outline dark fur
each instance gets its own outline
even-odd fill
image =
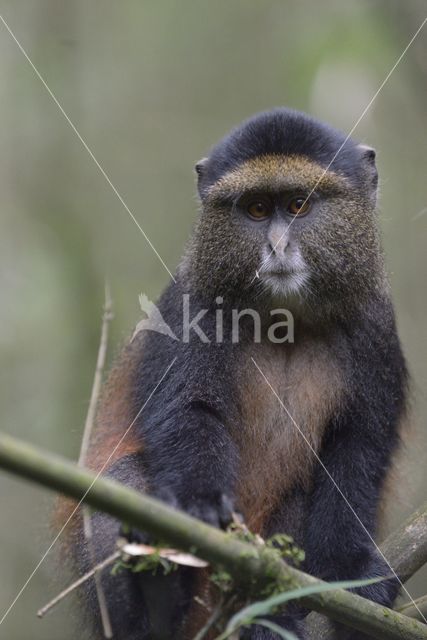
[[[264,112],[252,117],[234,129],[218,144],[213,149],[207,161],[203,166],[199,183],[199,190],[202,197],[210,185],[216,182],[227,172],[246,161],[257,156],[272,154],[305,156],[313,160],[325,168],[329,165],[340,148],[340,152],[332,163],[331,170],[347,176],[357,188],[364,186],[364,177],[361,162],[361,148],[351,139],[347,140],[344,134],[321,122],[303,113],[283,108],[278,108],[271,111]],[[373,159],[373,149],[363,149],[362,153]]]
[[[239,504],[238,486],[244,485],[246,469],[240,467],[248,424],[242,424],[245,385],[253,382],[275,413],[278,403],[250,361],[250,321],[239,344],[232,344],[229,332],[230,308],[250,302],[264,313],[274,304],[251,283],[262,231],[230,218],[229,208],[210,203],[209,189],[224,175],[250,158],[272,154],[304,156],[326,168],[345,136],[302,114],[282,109],[257,116],[237,129],[214,148],[208,161],[199,168],[199,186],[203,204],[201,219],[177,276],[177,284],[170,284],[158,304],[165,320],[179,337],[182,323],[182,293],[191,292],[191,318],[206,304],[211,308],[199,324],[211,339],[215,334],[215,294],[224,295],[225,342],[204,344],[193,333],[188,344],[151,332],[136,337],[129,354],[134,368],[130,381],[130,415],[136,415],[144,403],[148,402],[133,431],[134,452],[115,462],[108,474],[137,489],[144,489],[214,525],[225,526],[232,507],[242,510],[246,521],[258,521],[248,505]],[[372,154],[348,141],[332,168],[347,180],[344,189],[319,205],[317,218],[296,221],[292,232],[313,272],[313,286],[297,319],[295,345],[277,345],[277,375],[270,383],[277,389],[287,373],[286,366],[280,371],[281,353],[305,381],[304,371],[297,370],[301,344],[308,344],[309,354],[326,353],[333,359],[331,383],[331,397],[339,395],[334,411],[321,425],[319,456],[369,532],[375,537],[380,496],[399,440],[399,425],[405,412],[406,368],[399,344],[380,253],[373,207],[376,177]],[[387,575],[391,572],[319,464],[307,454],[308,477],[294,477],[281,484],[287,473],[286,460],[272,489],[275,507],[258,522],[258,529],[266,536],[278,531],[292,533],[307,555],[305,570],[328,580]],[[105,573],[103,578],[116,640],[178,638],[182,620],[187,621],[195,575],[189,569],[165,578],[123,573],[113,578]],[[95,546],[101,559],[110,552],[119,531],[119,524],[104,514],[94,516]],[[359,590],[362,595],[389,606],[397,595],[398,585],[391,579]],[[288,614],[276,620],[304,638],[303,621]],[[245,638],[265,640],[275,637],[270,631],[254,628],[245,632]],[[149,397],[173,358],[178,358],[160,387]],[[97,458],[102,458],[103,423],[99,425]],[[89,592],[90,609],[98,616],[93,592]],[[315,385],[307,382],[307,399],[316,394]],[[291,390],[285,399],[302,402]],[[81,542],[77,543],[77,557],[84,558]],[[255,454],[263,456],[264,446],[261,441]],[[296,408],[304,418],[305,405]]]

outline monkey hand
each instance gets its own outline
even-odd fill
[[[210,491],[195,491],[187,490],[178,494],[168,489],[163,488],[160,493],[156,492],[155,496],[173,508],[181,510],[191,516],[217,528],[226,529],[236,518],[240,520],[241,516],[236,511],[234,505],[234,498],[227,493],[218,489]]]
[[[243,522],[243,517],[234,509],[234,501],[231,497],[224,493],[220,493],[211,495],[192,495],[187,501],[180,501],[169,491],[163,491],[154,496],[167,504],[173,508],[183,510],[189,515],[210,525],[225,530],[232,523],[238,521]],[[129,542],[141,544],[156,544],[151,535],[138,529],[122,524],[119,531],[119,537],[124,538]]]
[[[189,501],[187,505],[184,505],[184,509],[189,515],[217,528],[226,529],[229,525],[235,521],[236,517],[240,520],[240,515],[236,513],[233,499],[225,493],[219,493],[211,495],[206,495],[195,496]]]
[[[153,539],[153,536],[148,533],[134,527],[131,527],[124,523],[121,523],[119,531],[119,538],[123,538],[130,543],[149,545],[156,545],[160,541]],[[178,503],[173,493],[168,489],[161,489],[155,493],[151,493],[151,496],[165,503],[172,508],[179,508]]]
[[[148,533],[122,523],[119,529],[118,539],[119,547],[123,539],[128,543],[133,543],[137,544],[150,545],[154,544],[152,537]]]

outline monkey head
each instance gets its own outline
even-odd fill
[[[251,304],[286,304],[322,314],[337,311],[345,305],[359,304],[364,298],[385,285],[375,211],[377,184],[374,149],[358,144],[332,128],[301,113],[285,109],[278,109],[254,116],[234,130],[214,147],[209,156],[196,165],[201,213],[182,268],[192,285],[206,298],[218,296]]]

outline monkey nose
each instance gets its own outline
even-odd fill
[[[269,241],[267,247],[270,255],[279,257],[283,257],[289,244],[289,236],[284,236],[282,237],[278,237],[275,241],[272,237]]]

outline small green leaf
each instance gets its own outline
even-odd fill
[[[265,600],[254,603],[246,607],[241,610],[231,618],[225,631],[234,630],[243,624],[246,624],[258,616],[267,615],[276,607],[292,600],[319,593],[340,589],[347,589],[365,586],[379,582],[385,578],[373,578],[368,579],[327,583],[319,583],[308,586],[295,589],[273,596]]]

